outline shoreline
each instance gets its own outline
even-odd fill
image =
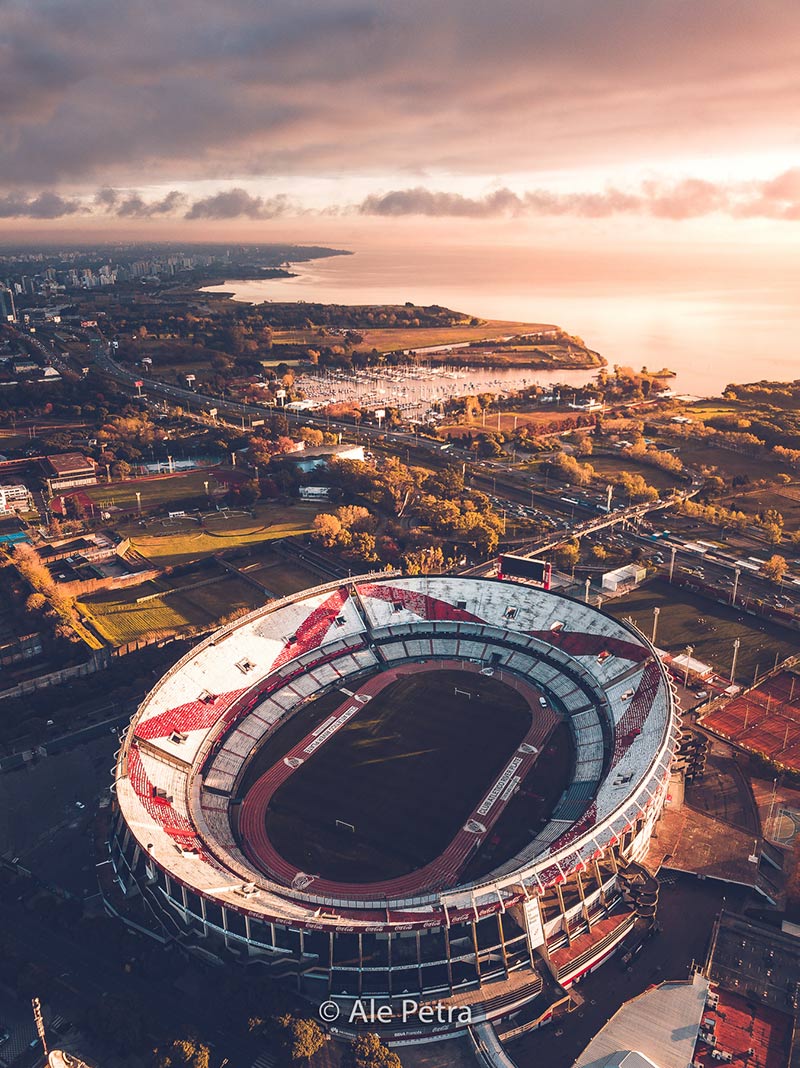
[[[269,269],[269,276],[235,279],[227,277],[220,282],[206,282],[196,290],[208,297],[259,307],[268,304],[280,309],[302,305],[310,308],[346,308],[352,311],[383,309],[389,311],[418,307],[427,309],[436,308],[461,316],[464,322],[436,328],[419,327],[419,344],[414,338],[414,328],[398,329],[399,337],[376,338],[382,330],[354,325],[350,329],[366,335],[364,344],[378,349],[382,355],[404,355],[424,358],[435,364],[450,363],[454,354],[468,366],[509,371],[555,372],[600,371],[608,367],[608,361],[599,351],[590,348],[557,324],[480,318],[439,304],[415,305],[411,303],[347,303],[287,297],[283,300],[270,297],[259,300],[254,296],[239,295],[244,287],[263,282],[304,278],[302,272],[290,269],[302,264],[290,263],[285,267]],[[426,344],[424,334],[432,331],[441,334],[435,344]],[[478,330],[482,336],[465,338],[466,330]],[[566,353],[546,351],[566,344]],[[454,336],[451,342],[447,336],[451,331]],[[483,345],[494,350],[484,352]],[[332,257],[315,257],[326,261]],[[386,328],[386,333],[391,334],[393,328]],[[519,348],[512,347],[516,338]],[[530,346],[531,353],[523,351]]]

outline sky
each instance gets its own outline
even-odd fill
[[[70,239],[292,240],[342,244],[436,241],[537,245],[552,249],[617,242],[622,246],[774,249],[784,259],[795,255],[800,220],[800,4],[793,0],[423,0],[178,0],[0,0],[0,242]]]

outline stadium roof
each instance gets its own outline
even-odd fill
[[[575,1068],[683,1068],[691,1064],[708,989],[708,981],[696,973],[690,981],[664,983],[645,992],[624,1005],[593,1039],[574,1064]]]
[[[486,579],[442,577],[405,578],[384,573],[325,585],[267,605],[225,627],[194,648],[160,680],[141,705],[120,751],[114,788],[127,825],[152,862],[190,889],[263,916],[280,916],[302,925],[319,923],[320,905],[325,907],[324,921],[358,922],[423,924],[442,915],[496,910],[559,881],[618,841],[647,809],[664,804],[677,728],[668,675],[639,631],[579,601],[539,589]],[[452,655],[482,664],[492,659],[551,695],[570,722],[577,752],[572,783],[551,821],[520,854],[480,880],[437,892],[367,902],[314,894],[313,877],[286,884],[269,878],[245,857],[231,831],[227,805],[252,754],[277,723],[325,690],[393,662],[427,659]]]

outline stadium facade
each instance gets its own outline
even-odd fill
[[[653,648],[638,630],[574,599],[533,587],[490,579],[443,577],[406,578],[385,573],[327,584],[269,604],[203,640],[159,681],[135,714],[117,756],[105,899],[110,910],[214,960],[237,960],[289,981],[314,1001],[333,999],[343,1007],[361,997],[393,1005],[402,997],[472,1006],[472,1021],[517,1015],[535,1025],[547,1019],[566,988],[609,956],[655,911],[655,883],[640,865],[668,794],[670,768],[679,730],[671,681]],[[263,822],[271,787],[237,795],[253,755],[275,731],[319,695],[336,688],[350,704],[275,765],[284,779],[369,699],[367,689],[382,673],[440,661],[500,677],[530,691],[533,729],[547,736],[549,715],[569,724],[574,754],[569,779],[548,820],[517,854],[480,878],[463,879],[466,858],[487,835],[507,800],[534,770],[542,745],[528,739],[514,751],[441,859],[411,876],[379,884],[338,884],[296,869],[270,847]],[[435,1030],[407,1026],[396,1035],[432,1037]]]

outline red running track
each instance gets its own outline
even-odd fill
[[[425,866],[398,878],[379,882],[347,884],[325,880],[303,872],[283,858],[272,845],[266,830],[266,813],[273,795],[302,764],[366,705],[359,698],[372,698],[401,675],[420,670],[420,663],[397,665],[366,681],[314,732],[310,733],[258,779],[247,794],[240,808],[239,829],[245,855],[272,879],[298,891],[311,890],[315,895],[364,900],[404,898],[453,886],[478,843],[483,840],[501,815],[513,791],[513,782],[524,780],[561,718],[556,712],[539,704],[539,691],[523,680],[499,669],[497,676],[525,697],[532,711],[533,722],[525,737],[510,756],[508,762],[443,853]],[[425,662],[425,670],[452,669],[480,671],[480,666],[458,660]],[[471,820],[479,823],[483,829],[468,830]]]

